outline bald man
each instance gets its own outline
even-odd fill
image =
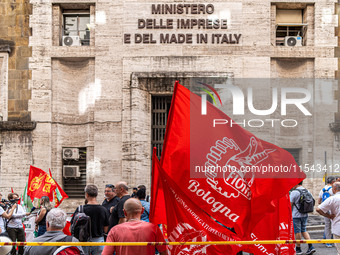
[[[107,238],[107,242],[165,242],[164,238],[158,226],[148,222],[141,221],[141,216],[144,210],[140,201],[134,198],[130,198],[125,202],[124,207],[124,213],[126,217],[126,222],[115,226],[110,231]],[[105,246],[102,255],[113,255],[115,251],[117,255],[128,255],[132,254],[145,255],[155,255],[155,246],[151,245],[146,246]],[[166,246],[159,246],[158,244],[157,249],[161,255],[166,255]]]
[[[128,186],[126,182],[121,181],[116,184],[116,195],[121,199],[115,207],[111,207],[110,212],[111,213],[109,221],[109,230],[114,226],[125,222],[126,221],[125,216],[123,211],[124,203],[131,197],[128,192]]]

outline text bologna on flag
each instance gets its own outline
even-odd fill
[[[153,154],[153,173],[157,176],[163,187],[167,187],[164,190],[164,199],[168,205],[164,210],[166,210],[167,219],[167,233],[169,242],[195,242],[218,241],[234,241],[241,240],[232,231],[208,216],[208,215],[190,200],[183,192],[160,167],[155,151]],[[241,250],[241,245],[177,245],[171,246],[170,244],[169,249],[170,253],[174,255],[181,254],[235,254]],[[151,204],[153,204],[152,199],[151,200]]]
[[[44,171],[40,169],[33,166],[30,166],[30,170],[29,174],[28,185],[27,195],[32,199],[36,198],[40,198],[43,196],[48,196],[51,202],[53,199],[53,192],[57,187],[56,183],[51,176]]]
[[[177,83],[175,87],[167,125],[161,160],[161,167],[169,177],[195,205],[202,209],[209,217],[213,218],[224,226],[234,230],[237,235],[242,238],[247,237],[265,215],[276,210],[273,202],[287,194],[290,189],[305,178],[305,174],[300,170],[291,154],[283,149],[262,140],[237,125],[230,127],[222,125],[213,127],[213,119],[225,119],[232,121],[227,115],[210,104],[207,105],[207,115],[201,115],[201,98]],[[291,170],[284,173],[271,173],[267,174],[241,171],[243,167],[260,166],[280,166]],[[223,166],[228,166],[228,171],[218,173],[210,171],[195,172],[195,170],[218,165]]]

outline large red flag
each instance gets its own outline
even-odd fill
[[[43,196],[48,196],[51,202],[53,199],[53,192],[57,187],[57,186],[54,180],[44,171],[40,169],[30,165],[30,169],[28,183],[27,195],[31,197],[31,199],[37,198],[41,198]]]
[[[208,216],[207,214],[191,201],[161,168],[156,155],[154,152],[153,157],[153,173],[159,176],[159,178],[164,188],[163,192],[166,203],[170,206],[166,206],[168,242],[194,242],[217,241],[232,241],[241,240],[232,231]],[[170,254],[176,255],[179,254],[234,254],[241,250],[241,245],[182,245],[178,246],[169,246]]]
[[[209,215],[224,225],[235,230],[238,236],[245,237],[266,214],[275,210],[274,201],[286,195],[291,188],[306,177],[300,170],[291,154],[276,146],[259,139],[249,132],[235,124],[231,127],[224,125],[214,126],[214,120],[223,119],[231,122],[230,118],[211,104],[207,106],[208,115],[201,115],[201,98],[177,83],[175,88],[168,120],[164,144],[161,159],[161,166],[172,180],[180,187],[187,197]],[[268,169],[285,169],[281,173],[273,172],[263,175],[264,166]],[[262,169],[259,173],[255,171],[246,172],[252,167],[257,167]]]

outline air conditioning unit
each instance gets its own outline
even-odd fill
[[[292,46],[290,47],[298,46],[302,46],[302,37],[300,36],[286,36],[285,39],[285,44],[283,45],[288,46]]]
[[[63,159],[67,160],[72,159],[79,159],[79,149],[77,148],[63,148]]]
[[[63,166],[63,177],[66,178],[79,178],[81,176],[80,171],[80,167],[78,166],[74,166],[71,165],[67,166]]]
[[[81,44],[79,36],[63,36],[62,41],[62,45],[65,46],[81,46]]]

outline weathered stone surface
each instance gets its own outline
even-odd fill
[[[227,31],[243,34],[239,44],[204,44],[190,43],[146,44],[138,43],[124,44],[124,33],[152,33],[157,39],[161,33],[206,33],[210,35],[218,32],[194,29],[186,30],[138,29],[137,22],[139,18],[165,19],[170,18],[197,18],[198,15],[151,15],[151,2],[137,0],[93,1],[49,1],[17,1],[12,7],[10,0],[4,0],[0,5],[0,18],[7,24],[5,37],[0,33],[0,38],[7,40],[7,46],[2,49],[10,54],[8,77],[8,109],[9,119],[30,118],[38,123],[31,135],[31,143],[20,148],[20,138],[12,137],[8,139],[5,147],[9,152],[1,158],[1,171],[13,170],[15,176],[20,172],[13,169],[10,152],[27,153],[27,149],[32,150],[20,166],[21,171],[28,171],[27,165],[32,163],[45,170],[52,168],[58,181],[62,182],[62,147],[86,147],[88,151],[87,160],[87,183],[97,184],[102,195],[105,184],[125,180],[131,186],[146,184],[150,189],[151,159],[151,101],[153,95],[172,95],[173,80],[178,79],[185,84],[191,76],[220,76],[238,78],[334,78],[339,64],[333,53],[338,41],[334,31],[337,24],[336,0],[318,0],[313,3],[307,0],[297,2],[292,0],[264,1],[245,0],[232,2],[214,1],[217,16],[229,7],[234,11],[229,15],[236,15],[235,21]],[[328,107],[320,109],[324,114],[313,112],[313,119],[302,123],[308,128],[288,130],[281,128],[248,129],[256,135],[281,147],[300,149],[300,164],[324,163],[326,154],[328,164],[336,164],[340,156],[340,147],[328,125],[334,121],[334,114],[338,110],[332,97]],[[304,11],[303,22],[308,24],[306,35],[306,45],[302,47],[275,46],[276,9],[298,8]],[[90,8],[91,18],[90,46],[64,47],[60,45],[62,9]],[[306,184],[316,195],[323,184],[321,173],[310,174]],[[62,206],[71,211],[83,200],[69,199]],[[0,188],[8,188],[13,178],[1,173],[1,177]],[[334,94],[335,88],[315,100],[323,100]],[[28,15],[31,15],[29,22],[33,32],[28,28]],[[0,136],[5,140],[8,133],[4,132]],[[26,179],[19,186],[23,189]],[[200,15],[204,20],[208,15]]]
[[[32,122],[14,121],[0,121],[0,131],[31,131],[35,129],[37,123],[36,122]]]

